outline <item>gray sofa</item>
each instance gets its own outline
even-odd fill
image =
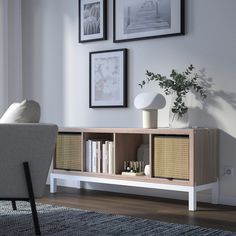
[[[20,124],[0,124],[0,200],[8,200],[12,201],[14,210],[16,209],[15,200],[24,200],[29,201],[31,206],[36,234],[40,236],[40,231],[34,198],[42,197],[44,190],[49,169],[55,147],[56,138],[58,129],[56,125],[50,124],[22,123]]]

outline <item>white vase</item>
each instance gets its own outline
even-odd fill
[[[169,127],[172,128],[188,128],[189,126],[189,117],[188,112],[184,114],[184,115],[180,117],[180,116],[177,115],[179,114],[174,114],[171,110],[170,108],[169,117]]]
[[[169,127],[172,128],[188,128],[189,126],[189,116],[188,112],[187,112],[181,116],[180,116],[177,114],[172,112],[172,108],[176,98],[176,95],[172,95],[171,102],[170,110],[169,111]],[[183,100],[185,103],[187,107],[188,105],[186,97],[183,97]]]

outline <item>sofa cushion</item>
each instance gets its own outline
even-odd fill
[[[38,123],[40,119],[40,105],[36,102],[32,100],[25,100],[20,103],[13,103],[6,111],[0,120],[0,123]]]

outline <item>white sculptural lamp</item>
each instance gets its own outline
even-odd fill
[[[157,110],[160,109],[164,108],[166,104],[166,101],[164,96],[156,92],[145,92],[147,93],[143,93],[139,94],[135,97],[134,104],[137,109],[141,109],[143,114],[143,128],[157,128],[157,124],[158,116]]]

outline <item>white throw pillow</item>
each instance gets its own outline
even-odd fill
[[[13,103],[6,111],[0,120],[0,123],[38,123],[40,119],[40,105],[36,102],[32,100],[25,100],[20,103]]]

